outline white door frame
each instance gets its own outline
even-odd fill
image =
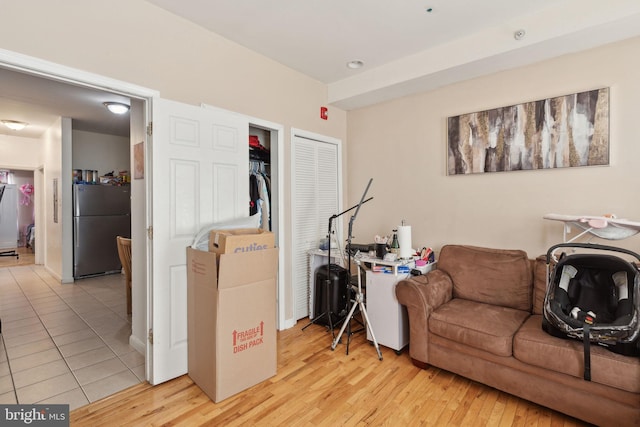
[[[150,121],[151,113],[152,99],[159,96],[159,92],[151,89],[65,66],[7,50],[0,49],[0,66],[9,69],[66,83],[88,87],[112,93],[117,93],[145,101],[145,111],[144,116],[146,121]],[[148,316],[137,316],[132,320],[140,319],[146,323],[143,328],[139,328],[137,324],[132,324],[132,330],[141,329],[145,331],[149,330]],[[144,260],[134,257],[133,262],[134,266],[147,268],[150,261],[146,256]],[[152,293],[152,276],[147,276],[147,300]],[[40,246],[46,237],[41,229],[40,236],[36,241],[36,245]],[[150,158],[150,144],[145,144],[145,159]],[[145,183],[147,195],[150,191],[151,179]],[[152,362],[146,356],[145,360],[147,367]],[[145,346],[147,341],[145,336],[144,342]],[[147,212],[150,207],[147,203]]]
[[[35,194],[34,201],[34,207],[35,215],[34,222],[36,226],[42,228],[45,220],[44,211],[44,166],[40,166],[34,170],[34,190]],[[46,236],[37,234],[38,230],[36,227],[36,231],[35,249],[34,247],[35,255],[34,260],[35,264],[45,264],[45,258]]]
[[[291,128],[290,145],[290,155],[291,159],[290,166],[290,174],[292,181],[295,174],[295,157],[293,151],[295,138],[299,137],[323,143],[332,144],[337,146],[337,159],[338,163],[337,167],[338,175],[337,189],[338,207],[336,214],[342,211],[343,207],[343,170],[342,165],[343,153],[342,140],[335,138],[295,128]],[[335,230],[337,242],[343,242],[343,228],[344,218],[340,218],[340,220],[335,222]],[[292,293],[293,295],[291,304],[292,318],[289,319],[293,326],[297,320],[295,317],[295,288],[292,283]],[[296,221],[294,219],[295,214],[293,200],[290,205],[291,224]],[[292,259],[289,268],[291,277],[295,277],[295,264]]]
[[[277,197],[275,207],[272,202],[271,212],[277,217],[277,232],[276,239],[278,246],[278,258],[279,256],[277,287],[277,308],[278,312],[277,325],[278,330],[283,330],[295,326],[295,321],[291,318],[286,317],[287,310],[285,282],[285,272],[284,263],[286,250],[285,231],[284,223],[285,225],[284,192],[284,126],[260,119],[249,117],[249,125],[268,130],[272,132],[277,132],[277,141],[271,140],[271,150],[272,162],[275,156],[276,177],[272,177],[272,191]]]

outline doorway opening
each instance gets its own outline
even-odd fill
[[[55,390],[61,394],[67,393],[66,386],[75,383],[81,391],[70,389],[69,402],[83,402],[76,394],[82,394],[90,401],[105,396],[95,389],[103,379],[95,376],[102,368],[109,368],[119,378],[117,382],[125,388],[148,377],[145,364],[147,318],[146,289],[131,318],[118,318],[116,297],[109,294],[118,286],[117,279],[124,281],[124,275],[115,274],[80,280],[73,285],[60,283],[72,281],[73,249],[71,226],[72,156],[67,139],[79,122],[79,130],[96,136],[102,133],[82,126],[91,125],[90,118],[79,113],[78,118],[61,109],[52,123],[40,129],[42,137],[26,134],[22,138],[15,135],[0,135],[0,144],[16,144],[27,141],[30,148],[25,154],[12,157],[3,156],[1,167],[10,166],[13,170],[28,163],[32,171],[34,188],[34,224],[38,226],[35,245],[34,267],[24,270],[0,271],[0,285],[17,298],[25,308],[3,316],[2,346],[10,360],[23,355],[30,343],[20,342],[28,334],[12,335],[11,326],[19,327],[26,321],[42,329],[42,344],[52,357],[50,369],[39,369],[47,374],[62,373],[50,378],[36,378],[22,371],[18,377],[34,383],[16,382],[12,372],[9,376],[15,388],[9,393],[15,400],[4,401],[5,396],[0,396],[0,403],[32,403],[29,390],[40,389],[41,381],[53,381]],[[146,140],[147,105],[156,92],[103,78],[42,61],[0,50],[0,71],[3,75],[3,86],[0,90],[3,106],[22,114],[27,104],[17,93],[21,85],[5,85],[4,76],[11,72],[18,80],[33,82],[40,93],[49,93],[42,87],[54,84],[60,90],[56,97],[42,100],[40,115],[26,130],[38,132],[37,122],[51,104],[61,107],[66,101],[61,99],[66,91],[76,95],[81,91],[94,100],[115,98],[132,103],[131,122],[126,121],[129,154],[134,141]],[[134,262],[140,262],[141,283],[146,283],[146,188],[143,180],[136,186],[140,203],[132,206],[132,217],[142,217],[137,232],[141,250]],[[126,312],[125,288],[122,284],[122,307]],[[50,300],[46,303],[37,293],[29,294],[37,289]],[[36,154],[40,149],[49,151],[39,159]],[[107,364],[96,370],[90,369],[96,364]],[[132,339],[137,330],[142,339]],[[100,355],[112,355],[103,361]],[[62,372],[63,365],[72,372]],[[10,315],[23,317],[11,319]],[[104,123],[108,127],[115,123]]]
[[[0,236],[0,242],[0,267],[11,265],[27,265],[35,263],[35,224],[34,171],[11,168],[0,168],[0,193]],[[5,190],[8,195],[4,197]]]

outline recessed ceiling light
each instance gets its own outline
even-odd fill
[[[110,111],[115,114],[120,114],[118,115],[124,114],[128,112],[130,108],[130,106],[122,103],[116,102],[104,102],[105,107]]]
[[[523,29],[521,29],[514,32],[514,39],[516,40],[520,40],[524,38],[526,34],[525,30]]]
[[[8,128],[15,131],[19,131],[24,129],[28,124],[29,123],[19,121],[11,120],[2,120],[2,124],[3,124]]]
[[[364,66],[364,62],[360,60],[354,60],[347,63],[347,67],[351,69],[358,69],[363,67]]]

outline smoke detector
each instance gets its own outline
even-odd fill
[[[521,29],[514,32],[514,39],[519,41],[525,37],[526,33],[524,29]]]

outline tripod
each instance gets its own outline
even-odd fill
[[[363,200],[358,204],[342,212],[333,215],[329,218],[328,229],[328,235],[327,235],[329,243],[328,252],[328,261],[326,265],[327,274],[327,278],[324,282],[325,288],[325,294],[326,308],[324,312],[316,316],[306,325],[301,329],[303,330],[326,316],[329,323],[328,327],[332,333],[332,338],[335,339],[333,318],[331,309],[330,298],[330,286],[331,282],[330,278],[331,266],[331,246],[332,224],[333,220],[354,209],[359,208],[363,204],[373,199],[373,197]],[[348,242],[348,278],[349,282],[346,284],[347,290],[347,302],[349,302],[351,289],[350,283],[351,275],[351,228],[355,215],[351,218]],[[338,317],[336,325],[345,319],[346,309],[339,313],[335,313]],[[367,192],[372,180],[370,180],[365,193]]]
[[[365,324],[371,335],[379,360],[382,360],[382,355],[369,320],[364,301],[364,294],[362,293],[360,260],[356,258],[355,261],[358,268],[358,272],[357,276],[358,282],[357,292],[350,310],[342,325],[339,334],[333,339],[331,347],[333,352],[340,340],[342,335],[347,327],[350,329],[350,324],[355,312],[356,308],[360,308],[361,313],[364,318]],[[372,199],[370,198],[365,201],[365,197],[372,182],[372,179],[370,179],[359,204],[348,210],[343,213],[357,207],[356,211],[350,219],[348,237],[347,241],[348,245],[349,259],[349,271],[351,262],[351,245],[353,224],[361,205]],[[348,332],[346,352],[348,353],[351,333]],[[349,283],[349,289],[351,289],[351,283]]]
[[[347,325],[353,317],[355,311],[358,306],[364,318],[365,324],[371,335],[379,360],[383,359],[381,352],[369,320],[364,302],[364,294],[362,294],[360,264],[360,260],[356,259],[355,261],[358,267],[358,283],[357,292],[355,296],[354,302],[348,315],[343,324],[339,333],[332,343],[331,349],[334,351],[343,334]],[[350,340],[350,336],[348,333],[346,351],[348,355],[348,351]]]

